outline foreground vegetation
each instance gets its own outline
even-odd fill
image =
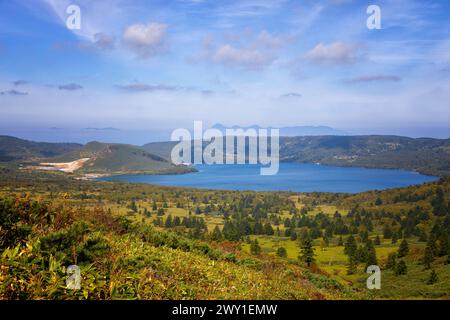
[[[368,192],[354,195],[325,193],[243,192],[173,188],[121,183],[78,181],[59,173],[29,173],[0,167],[0,253],[0,298],[5,299],[324,299],[358,299],[379,298],[386,299],[419,298],[448,299],[450,295],[449,239],[450,227],[449,201],[450,181],[444,178],[438,182],[401,189]],[[367,290],[365,267],[370,264],[378,264],[382,270],[381,290]],[[74,264],[81,268],[82,290],[68,290],[65,283],[67,267]]]

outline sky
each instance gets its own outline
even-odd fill
[[[86,142],[92,139],[136,143],[158,140],[168,140],[170,131],[176,128],[192,128],[194,120],[202,120],[206,128],[218,122],[228,126],[328,126],[353,134],[391,134],[419,137],[450,138],[450,0],[402,0],[381,1],[349,0],[229,0],[225,1],[213,0],[0,0],[0,133],[36,140]],[[380,8],[381,29],[368,29],[368,5],[376,5]],[[71,4],[80,7],[80,29],[69,29],[66,24],[73,11],[66,11]]]

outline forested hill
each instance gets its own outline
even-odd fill
[[[389,168],[415,170],[421,173],[439,176],[450,176],[450,139],[413,138],[394,136],[303,136],[301,137],[280,137],[280,161],[285,162],[294,162],[315,163],[344,166],[357,166],[377,168]],[[148,171],[161,172],[167,170],[172,171],[170,160],[170,153],[176,142],[168,142],[150,143],[140,147],[130,145],[116,144],[92,143],[85,145],[70,143],[48,143],[34,142],[6,136],[0,136],[0,162],[25,161],[48,158],[52,161],[72,161],[83,157],[92,158],[93,154],[98,161],[89,169],[106,169],[101,171],[109,171],[113,168],[122,171]]]
[[[358,166],[378,168],[397,168],[413,170],[426,174],[441,176],[448,176],[450,172],[450,139],[413,138],[394,136],[327,136],[311,137],[284,137],[280,139],[280,153],[281,161],[300,162],[312,162],[324,164],[351,166]]]
[[[26,160],[36,158],[53,157],[82,148],[82,144],[72,143],[55,143],[37,142],[25,140],[9,136],[0,136],[0,162],[5,162],[21,160]]]
[[[190,172],[194,170],[193,168],[184,166],[176,166],[169,161],[157,155],[152,154],[136,146],[124,144],[116,144],[95,142],[91,142],[85,145],[70,143],[45,143],[29,141],[11,137],[4,136],[0,136],[0,162],[6,162],[15,165],[22,165],[28,168],[39,168],[40,164],[66,164],[65,168],[72,168],[66,172],[93,173],[108,174],[131,173],[146,173],[150,174],[169,173],[181,173]]]
[[[393,136],[304,136],[300,137],[280,137],[280,161],[285,162],[294,162],[315,163],[344,166],[357,166],[377,168],[389,168],[415,170],[421,173],[439,176],[448,176],[450,172],[450,139],[416,138]],[[175,143],[171,142],[148,143],[141,147],[147,151],[167,159],[170,159],[170,152]]]
[[[193,171],[192,169],[184,166],[176,166],[169,161],[157,155],[152,154],[133,145],[121,144],[115,144],[95,142],[90,142],[80,149],[49,159],[55,162],[68,162],[84,158],[90,159],[86,163],[80,170],[80,172],[105,173],[147,173],[151,174],[156,173],[181,173]]]

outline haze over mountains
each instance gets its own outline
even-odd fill
[[[108,143],[120,143],[138,145],[142,145],[151,142],[169,141],[171,134],[176,127],[167,126],[168,129],[153,128],[147,129],[132,128],[87,126],[83,128],[67,128],[61,127],[39,128],[34,128],[31,126],[20,128],[8,128],[4,126],[0,130],[0,135],[12,136],[27,140],[51,142],[72,142],[84,144],[93,141],[98,141]],[[399,127],[394,130],[378,130],[366,128],[364,129],[338,129],[333,127],[320,125],[316,126],[289,126],[279,127],[281,136],[303,136],[336,135],[340,136],[347,135],[395,135],[416,138],[427,137],[441,139],[445,139],[450,137],[450,129],[445,130],[440,128],[424,128],[418,132]],[[227,128],[236,128],[237,126],[233,124],[225,124],[217,123],[210,127],[223,131]],[[240,127],[245,129],[252,128],[256,129],[263,128],[278,128],[273,126],[266,127],[259,124],[254,124],[256,125]],[[192,132],[192,124],[185,127]]]
[[[262,129],[279,129],[280,135],[281,136],[291,137],[296,136],[311,136],[334,135],[346,135],[348,134],[344,131],[336,129],[326,126],[299,126],[279,127],[281,128],[273,127],[264,127],[257,125],[250,126],[246,127],[242,127],[234,125],[232,126],[225,126],[219,123],[212,126],[212,128],[220,130],[223,133],[225,133],[226,129],[239,129],[239,128],[244,130],[253,129],[257,130]]]

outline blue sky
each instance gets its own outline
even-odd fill
[[[151,134],[178,127],[191,127],[194,120],[202,120],[207,124],[281,126],[308,125],[325,125],[357,134],[394,134],[414,136],[450,137],[450,1],[404,0],[378,1],[346,0],[284,0],[262,1],[251,0],[233,1],[187,0],[168,1],[138,0],[11,0],[0,2],[0,133],[44,140],[87,140],[105,131],[104,138],[133,142],[152,140]],[[70,30],[66,27],[67,7],[73,3],[81,8],[81,30]],[[370,30],[366,27],[367,7],[373,3],[381,8],[381,30]],[[85,128],[116,128],[120,130],[94,130]]]

